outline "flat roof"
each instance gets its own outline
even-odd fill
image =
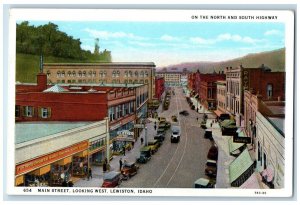
[[[104,87],[115,87],[119,88],[117,87],[124,88],[137,87],[142,86],[147,84],[136,83],[134,84],[130,84],[120,83],[118,84],[114,83],[116,84],[110,83],[84,83],[86,84],[82,83],[78,84],[79,83],[74,84],[58,83],[57,83],[58,85],[65,86],[78,87],[83,86],[87,86]]]
[[[285,114],[285,106],[281,106],[271,105],[267,105],[267,107],[271,110],[273,114]]]
[[[155,66],[154,62],[116,62],[112,63],[45,63],[42,65],[49,66],[152,66],[150,67]]]
[[[50,135],[55,134],[72,129],[83,126],[94,122],[23,122],[21,123],[15,123],[15,144],[17,144],[25,142],[36,139],[45,137]]]

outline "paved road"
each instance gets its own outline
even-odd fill
[[[202,119],[202,114],[197,113],[189,108],[182,90],[182,88],[175,88],[175,96],[172,97],[169,109],[158,114],[165,117],[170,121],[171,116],[175,115],[179,116],[179,123],[181,127],[181,139],[179,143],[170,143],[170,136],[171,134],[169,130],[166,135],[166,139],[158,151],[147,164],[141,165],[140,169],[138,174],[127,181],[123,181],[120,187],[132,187],[155,188],[192,188],[195,180],[201,177],[205,177],[204,172],[207,153],[211,145],[210,141],[203,138],[204,130],[200,128],[199,123],[197,123],[196,118]],[[148,138],[153,138],[155,132],[151,122],[148,126]],[[182,110],[186,110],[191,114],[187,117],[177,115]]]

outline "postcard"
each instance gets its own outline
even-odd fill
[[[7,85],[10,89],[7,122],[7,150],[6,182],[8,195],[118,196],[153,196],[290,197],[293,193],[293,169],[294,57],[294,12],[286,10],[199,10],[130,9],[10,9]]]

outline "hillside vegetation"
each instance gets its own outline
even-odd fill
[[[16,34],[16,81],[23,82],[36,82],[36,74],[38,73],[39,69],[40,56],[43,55],[45,63],[49,63],[68,62],[72,63],[88,62],[92,63],[97,62],[112,62],[111,52],[105,49],[104,51],[99,51],[100,47],[96,42],[94,52],[81,49],[81,43],[80,39],[75,39],[63,32],[58,30],[58,26],[50,22],[48,24],[39,26],[31,26],[27,20],[17,25]],[[96,39],[98,43],[100,39]]]
[[[190,71],[196,71],[198,70],[203,73],[211,73],[215,71],[217,72],[222,71],[227,67],[238,67],[240,64],[244,67],[253,68],[257,68],[263,64],[268,67],[272,69],[272,72],[281,71],[285,71],[285,48],[280,49],[266,52],[264,52],[251,54],[238,58],[230,60],[217,62],[190,62],[164,67],[168,70],[175,70],[180,71],[185,68]]]

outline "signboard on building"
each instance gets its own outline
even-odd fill
[[[251,142],[251,137],[241,137],[237,135],[234,135],[233,138],[233,142],[238,143],[243,143],[250,144]]]
[[[128,131],[130,130],[121,130],[123,131],[118,131],[117,133],[118,135],[122,135],[133,136],[134,134],[135,133]]]
[[[144,125],[142,124],[136,124],[135,123],[134,128],[144,128]]]

